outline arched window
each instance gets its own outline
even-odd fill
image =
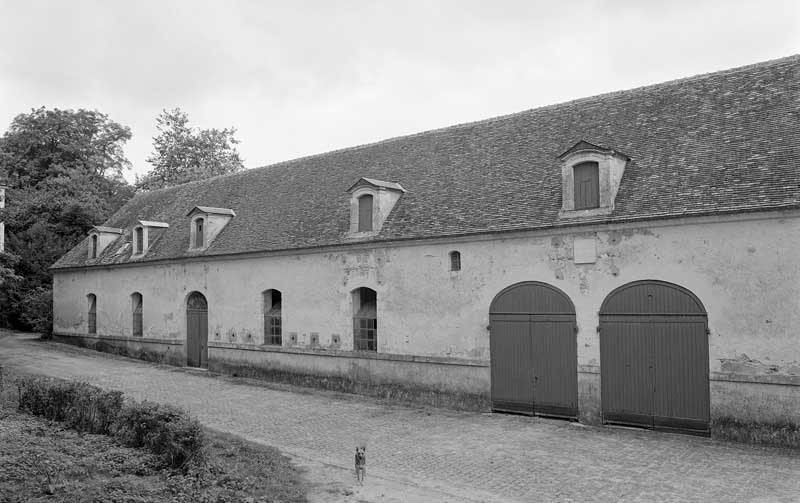
[[[90,258],[94,259],[97,257],[98,241],[98,236],[95,234],[93,234],[90,239]]]
[[[377,351],[377,293],[369,288],[364,287],[353,290],[352,295],[354,332],[354,350],[359,351]]]
[[[204,245],[204,219],[198,218],[195,222],[195,248],[202,248]]]
[[[144,233],[142,227],[138,227],[134,229],[134,253],[139,254],[143,253],[143,244],[144,240],[143,237]]]
[[[96,315],[96,295],[92,294],[87,294],[88,308],[88,334],[97,334]]]
[[[461,256],[459,251],[453,251],[449,253],[450,257],[450,271],[457,271],[461,270]]]
[[[574,166],[574,210],[599,208],[599,166],[597,162],[590,161],[578,164]]]
[[[373,227],[373,195],[364,195],[358,198],[358,232],[372,231]]]
[[[279,290],[270,289],[262,293],[263,302],[264,324],[264,344],[271,345],[282,345],[282,294]]]
[[[135,292],[131,295],[132,303],[132,312],[133,316],[132,333],[133,337],[143,337],[143,321],[142,317],[143,309],[143,299],[141,293]]]

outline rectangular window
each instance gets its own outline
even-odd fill
[[[597,162],[585,162],[579,164],[574,167],[574,210],[599,208],[599,167]]]
[[[282,345],[282,326],[281,317],[267,314],[265,317],[265,329],[266,339],[265,344],[272,345]]]
[[[377,319],[373,318],[354,318],[354,350],[359,351],[377,351]]]
[[[359,217],[358,224],[358,232],[372,231],[373,207],[373,198],[370,194],[359,197],[358,202]]]
[[[133,320],[132,335],[135,337],[142,337],[143,335],[142,303],[142,299],[141,295],[134,295],[133,298],[134,305],[133,314]]]
[[[143,253],[143,228],[139,227],[135,229],[135,254],[139,254]]]
[[[89,299],[88,324],[88,334],[97,334],[96,317],[96,297],[92,294]]]
[[[202,248],[204,245],[204,223],[203,219],[197,219],[195,223],[195,248]]]

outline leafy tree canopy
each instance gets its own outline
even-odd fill
[[[61,176],[74,174],[107,176],[112,179],[121,180],[123,170],[131,167],[123,152],[123,144],[132,137],[130,129],[110,120],[108,116],[99,112],[81,109],[77,111],[56,109],[48,110],[43,107],[15,117],[0,143],[0,168],[4,168],[11,182],[16,186],[35,186],[44,181]]]
[[[31,319],[48,319],[49,313],[28,312],[35,306],[46,306],[52,277],[48,269],[56,260],[83,239],[91,226],[101,223],[133,196],[134,189],[122,179],[122,171],[131,167],[123,151],[124,143],[131,138],[130,129],[111,120],[103,113],[80,109],[76,111],[40,108],[15,117],[9,128],[0,140],[0,178],[5,173],[8,186],[5,209],[0,212],[0,217],[6,224],[6,246],[8,254],[0,263],[0,303],[3,307],[0,317],[0,325],[11,325],[23,328],[40,327],[40,323],[32,324]]]
[[[171,110],[164,110],[157,118],[158,135],[154,139],[154,151],[147,160],[154,168],[141,178],[137,177],[136,186],[142,190],[153,190],[240,171],[245,169],[236,147],[239,142],[234,136],[236,129],[208,129],[190,128],[188,115],[178,108]]]

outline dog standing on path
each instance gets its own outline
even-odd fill
[[[355,469],[357,481],[362,485],[365,478],[366,472],[366,462],[365,447],[358,447],[357,445],[355,455]]]

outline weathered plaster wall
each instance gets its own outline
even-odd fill
[[[65,334],[86,333],[87,293],[96,293],[98,334],[130,335],[132,322],[130,293],[141,292],[144,298],[144,330],[147,337],[179,339],[185,338],[185,300],[193,289],[202,292],[209,302],[209,342],[263,343],[261,292],[270,288],[282,291],[284,340],[296,333],[299,346],[308,345],[311,333],[318,333],[320,346],[330,346],[332,334],[341,336],[341,350],[352,350],[351,290],[364,286],[378,291],[378,352],[489,361],[488,308],[494,296],[505,287],[521,281],[536,280],[561,288],[575,303],[579,330],[577,335],[581,409],[588,420],[599,412],[599,360],[598,311],[605,297],[616,288],[634,280],[657,279],[681,285],[699,297],[708,312],[710,371],[737,374],[788,376],[800,373],[800,273],[793,250],[800,249],[800,218],[787,216],[733,221],[707,218],[704,222],[626,227],[596,232],[530,233],[487,240],[411,243],[397,246],[254,258],[63,272],[55,273],[55,332]],[[575,238],[594,239],[597,249],[596,263],[574,264],[573,243]],[[449,251],[461,251],[462,271],[449,271]],[[800,412],[800,388],[793,387],[795,400],[793,407]]]

